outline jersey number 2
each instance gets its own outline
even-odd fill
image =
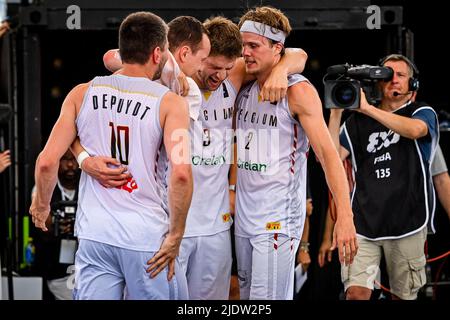
[[[252,140],[253,136],[253,132],[250,132],[247,137],[246,140],[246,142],[245,149],[248,150],[250,149],[250,144]]]

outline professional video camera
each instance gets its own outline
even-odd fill
[[[74,230],[75,218],[77,206],[77,201],[59,201],[52,204],[51,206],[54,225],[54,236],[66,239],[75,239]]]
[[[325,108],[329,109],[333,108],[352,109],[360,108],[360,88],[364,90],[368,103],[376,106],[381,102],[382,94],[377,84],[380,80],[389,81],[393,75],[393,70],[388,67],[365,65],[354,66],[347,64],[334,65],[329,67],[323,81],[325,86]]]

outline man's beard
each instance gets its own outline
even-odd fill
[[[75,189],[78,184],[80,176],[81,170],[77,169],[75,169],[74,171],[73,169],[73,174],[69,175],[68,174],[60,173],[59,172],[58,177],[64,187],[68,188],[72,187]]]

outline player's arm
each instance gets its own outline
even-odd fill
[[[287,76],[291,74],[302,73],[304,69],[308,57],[306,52],[302,49],[292,48],[286,48],[285,53],[277,65],[273,68],[271,73],[265,82],[261,91],[261,96],[264,101],[269,101],[274,102],[279,101],[286,96],[288,85]]]
[[[184,233],[186,217],[191,202],[193,187],[193,182],[191,166],[189,126],[190,124],[188,107],[185,99],[172,94],[166,105],[172,106],[176,105],[180,108],[166,107],[168,111],[164,126],[164,144],[168,155],[171,168],[171,174],[169,184],[169,206],[171,217],[169,235],[177,239],[181,239]]]
[[[283,75],[283,79],[287,79],[287,75],[298,73],[302,73],[304,70],[308,56],[306,52],[302,49],[298,48],[286,48],[285,53],[281,58],[277,65],[273,69],[268,79],[273,78],[281,78]],[[241,57],[241,59],[244,65],[244,77],[243,82],[246,83],[255,80],[255,75],[250,75],[245,72],[245,63]],[[269,85],[270,83],[273,81],[269,81]],[[284,93],[286,94],[286,90]]]
[[[118,187],[126,184],[128,179],[131,178],[131,174],[127,171],[127,167],[122,165],[117,159],[105,156],[90,156],[81,144],[79,137],[76,137],[70,148],[72,153],[76,157],[81,169],[95,179],[105,187]]]
[[[301,73],[304,71],[306,63],[308,56],[304,50],[300,48],[286,48],[285,53],[282,57],[280,61],[275,67],[283,71],[288,75],[290,74]]]
[[[299,73],[303,72],[308,57],[306,52],[302,49],[292,48],[287,48],[284,55],[279,62],[273,69],[269,77],[265,83],[261,92],[262,98],[265,100],[278,101],[285,97],[286,95],[288,85],[287,78],[289,74]],[[250,75],[246,73],[244,58],[237,58],[235,65],[231,71],[229,78],[238,92],[242,85],[256,79],[254,75]],[[270,100],[274,98],[279,100]]]
[[[71,143],[77,135],[76,123],[77,107],[81,105],[84,94],[87,88],[88,84],[81,84],[74,88],[67,96],[63,103],[59,117],[52,130],[49,138],[43,150],[39,155],[37,159],[35,169],[36,195],[33,199],[30,209],[30,213],[35,226],[47,232],[45,223],[50,211],[50,205],[51,197],[57,181],[57,176],[60,159],[68,149]]]
[[[232,162],[230,166],[229,179],[229,193],[230,209],[230,213],[233,217],[235,213],[236,186],[237,182],[237,144],[233,142],[232,146],[233,150],[232,157]]]
[[[236,103],[233,111],[232,128],[233,132],[232,143],[232,152],[231,163],[229,171],[229,194],[230,214],[234,217],[235,211],[236,190],[237,182],[237,151],[238,153],[237,146],[237,107]]]
[[[340,261],[347,264],[352,262],[357,250],[357,244],[355,227],[353,221],[353,215],[350,203],[347,179],[342,163],[323,119],[321,102],[316,90],[309,82],[301,82],[290,87],[288,91],[288,99],[291,112],[298,118],[308,137],[316,155],[320,161],[325,173],[326,178],[329,188],[333,195],[337,209],[337,220],[334,235],[333,244],[338,246],[340,258]]]
[[[169,180],[169,190],[168,188],[170,217],[169,231],[159,250],[152,259],[147,262],[151,266],[146,270],[154,277],[167,266],[169,266],[168,281],[173,277],[175,259],[178,254],[179,248],[184,232],[187,213],[191,202],[193,187],[193,181],[191,168],[190,149],[189,126],[189,116],[187,103],[184,99],[172,93],[166,94],[161,103],[161,126],[164,131],[164,145],[167,151],[171,168],[171,174]]]
[[[339,132],[340,130],[340,124],[343,110],[341,109],[332,109],[331,108],[329,121],[328,125],[328,129],[329,131],[334,144],[339,153],[341,160],[345,159],[349,156],[350,152],[341,145],[340,142]]]

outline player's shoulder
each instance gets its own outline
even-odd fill
[[[86,83],[82,83],[77,85],[71,90],[69,94],[76,95],[80,95],[80,94],[84,95],[84,94],[87,90],[91,84],[93,82],[91,81],[90,81]]]
[[[309,115],[313,110],[317,110],[321,108],[321,101],[318,93],[315,87],[308,81],[301,81],[297,82],[288,88],[287,96],[287,100],[290,108],[293,113],[298,114],[308,113]]]
[[[288,95],[291,96],[297,96],[301,97],[305,95],[318,93],[317,92],[317,91],[313,84],[312,84],[305,78],[306,80],[301,81],[297,81],[288,87]]]
[[[170,107],[174,105],[187,108],[188,107],[186,99],[172,92],[169,91],[162,97],[161,102],[161,108],[166,108]]]
[[[167,91],[164,95],[161,100],[164,101],[182,101],[184,100],[183,97],[180,96],[173,92],[169,91]]]
[[[80,105],[83,100],[86,93],[92,81],[90,81],[90,82],[78,84],[69,92],[66,98],[66,101],[70,101],[76,104],[76,105]]]
[[[308,79],[306,77],[299,73],[295,73],[293,74],[289,74],[287,78],[288,82],[288,87],[290,87],[298,83],[303,83],[301,82],[310,83]]]

